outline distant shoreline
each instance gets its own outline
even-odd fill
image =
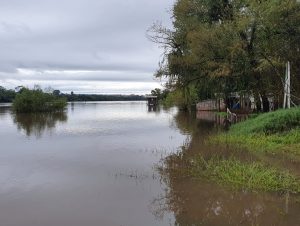
[[[114,95],[94,94],[60,94],[59,97],[63,97],[67,99],[67,102],[91,102],[102,101],[100,102],[109,101],[145,101],[146,99],[144,95]],[[14,99],[14,96],[13,98],[9,98],[9,99],[4,101],[0,99],[0,103],[12,103]]]
[[[68,104],[75,103],[83,103],[87,102],[85,103],[91,102],[89,103],[104,102],[144,102],[147,100],[145,99],[143,100],[103,100],[99,101],[101,100],[97,101],[99,100],[89,101],[67,101]],[[12,102],[0,102],[0,106],[11,106],[12,104]]]

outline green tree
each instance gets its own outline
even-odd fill
[[[22,92],[18,93],[15,98],[13,102],[13,109],[17,112],[43,112],[60,111],[64,109],[66,107],[67,103],[65,98],[57,97],[52,94],[46,93],[44,93],[41,89],[37,88],[32,90],[24,88],[23,88]]]
[[[157,77],[165,77],[169,79],[169,85],[174,89],[184,90],[188,87],[196,87],[199,99],[203,99],[213,97],[215,93],[224,93],[225,97],[231,92],[245,91],[253,94],[256,100],[258,109],[260,109],[262,99],[263,111],[269,111],[268,94],[274,96],[278,99],[282,99],[284,70],[286,61],[292,62],[292,81],[295,85],[292,90],[295,96],[299,96],[299,77],[295,76],[300,71],[298,63],[299,59],[300,27],[300,4],[295,0],[286,0],[280,1],[270,0],[266,1],[240,0],[227,1],[223,0],[178,0],[173,7],[174,29],[170,31],[159,24],[153,25],[149,31],[150,40],[164,46],[165,52],[164,57],[156,74]],[[187,104],[191,104],[190,98],[183,98],[187,100]]]
[[[1,103],[5,102],[4,103],[12,102],[15,97],[16,94],[14,90],[8,90],[1,86],[0,87],[0,103],[3,102]]]

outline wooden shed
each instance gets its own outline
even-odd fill
[[[158,104],[158,100],[157,96],[146,96],[148,106],[157,106]]]

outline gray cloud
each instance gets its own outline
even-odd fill
[[[80,92],[104,92],[93,88],[92,82],[97,83],[96,88],[100,84],[108,86],[114,84],[113,88],[105,87],[105,92],[129,91],[136,92],[147,92],[156,84],[152,77],[161,54],[160,50],[146,39],[145,32],[152,23],[158,20],[171,27],[170,15],[167,11],[171,8],[174,0],[87,0],[28,0],[24,1],[14,0],[0,0],[0,85],[13,86],[23,83],[29,85],[35,83],[60,87],[63,91],[76,90]]]

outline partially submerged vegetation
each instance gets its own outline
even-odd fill
[[[257,162],[245,163],[240,161],[233,158],[229,159],[212,158],[206,161],[203,157],[199,157],[194,159],[190,172],[192,176],[197,177],[201,176],[215,181],[219,183],[228,185],[234,188],[240,188],[250,190],[275,191],[287,191],[296,193],[300,193],[300,181],[294,176],[288,172],[282,171],[266,165]]]
[[[160,168],[163,173],[172,174],[182,177],[188,177],[192,179],[207,179],[216,183],[227,186],[230,188],[251,191],[280,192],[289,192],[297,194],[300,193],[300,179],[289,171],[276,168],[268,164],[253,160],[241,160],[236,157],[225,157],[214,155],[208,158],[203,157],[200,153],[194,156],[190,156],[179,154],[175,154],[168,157],[165,162],[166,163],[165,167]]]
[[[23,88],[16,96],[13,102],[13,107],[14,111],[19,112],[41,112],[62,111],[66,107],[67,103],[66,99],[61,97],[56,96],[50,93],[46,93],[44,92],[40,89],[31,90],[26,88]]]
[[[280,110],[273,112],[262,114],[254,118],[251,118],[245,121],[232,126],[227,133],[222,133],[209,139],[211,143],[226,144],[235,147],[243,148],[253,152],[265,152],[278,153],[278,152],[287,154],[300,155],[300,108],[291,108],[293,109]]]
[[[278,159],[278,157],[284,155],[289,162],[290,158],[294,162],[300,155],[300,108],[292,108],[294,109],[280,110],[269,113],[262,114],[251,117],[247,120],[234,125],[228,130],[215,135],[209,135],[205,153],[199,146],[199,151],[193,150],[196,145],[189,145],[183,148],[180,153],[169,156],[164,162],[166,166],[161,169],[166,173],[178,176],[187,177],[196,179],[203,178],[234,189],[240,189],[252,191],[285,192],[300,193],[300,182],[299,173],[289,166],[285,164],[274,164],[273,158]],[[273,152],[280,155],[273,155]]]

